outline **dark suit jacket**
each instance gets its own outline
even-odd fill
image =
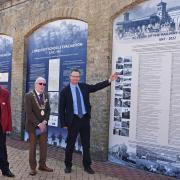
[[[71,91],[70,84],[67,86],[61,91],[60,96],[60,104],[59,108],[60,118],[61,127],[67,126],[67,127],[71,125],[73,118],[74,114],[73,105],[73,100]],[[91,107],[89,99],[89,94],[95,92],[104,88],[110,85],[110,84],[107,79],[106,81],[101,82],[94,85],[90,85],[85,83],[80,83],[78,84],[82,94],[84,100],[85,108],[87,112],[88,117],[90,118],[91,116]]]
[[[44,109],[45,114],[43,117],[41,114],[41,110],[38,106],[33,95],[34,92],[37,98],[38,99],[37,95],[35,91],[35,90],[30,92],[25,95],[25,104],[26,120],[26,131],[29,132],[35,132],[35,128],[36,129],[38,124],[42,122],[44,120],[48,121],[49,120],[50,112],[49,98],[47,93],[45,93],[45,98],[47,102],[46,101],[45,111]]]

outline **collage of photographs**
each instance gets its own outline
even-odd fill
[[[125,136],[129,137],[130,117],[131,96],[131,90],[132,70],[132,57],[127,57],[121,58],[123,57],[118,57],[118,59],[116,62],[116,72],[118,73],[118,77],[115,83],[115,88],[114,107],[114,124],[113,133],[114,135]]]

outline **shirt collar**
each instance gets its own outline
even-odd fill
[[[36,88],[35,91],[36,93],[39,97],[40,93],[36,91]]]
[[[72,85],[74,84],[70,83],[70,87],[74,88],[79,86],[77,85],[79,84],[76,85]]]

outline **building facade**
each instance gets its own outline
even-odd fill
[[[17,0],[10,0],[0,5],[0,34],[4,34],[13,38],[13,49],[11,83],[11,100],[12,106],[13,128],[13,133],[21,137],[23,132],[25,118],[23,101],[26,90],[27,64],[27,39],[32,33],[43,25],[56,20],[67,19],[74,19],[83,21],[88,24],[87,53],[87,61],[86,72],[87,70],[86,81],[89,83],[94,83],[108,78],[111,73],[112,61],[111,63],[112,49],[112,31],[114,18],[127,9],[140,3],[144,0],[101,0],[97,1],[93,0]],[[107,160],[108,144],[109,119],[110,99],[110,88],[108,88],[96,93],[91,96],[92,111],[91,128],[92,126],[91,135],[91,149],[94,159]],[[128,14],[126,18],[128,20]]]

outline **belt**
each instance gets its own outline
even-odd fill
[[[76,114],[74,114],[74,117],[77,118],[81,119],[85,117],[86,115],[87,117],[87,113],[82,115],[84,116],[81,118]]]

